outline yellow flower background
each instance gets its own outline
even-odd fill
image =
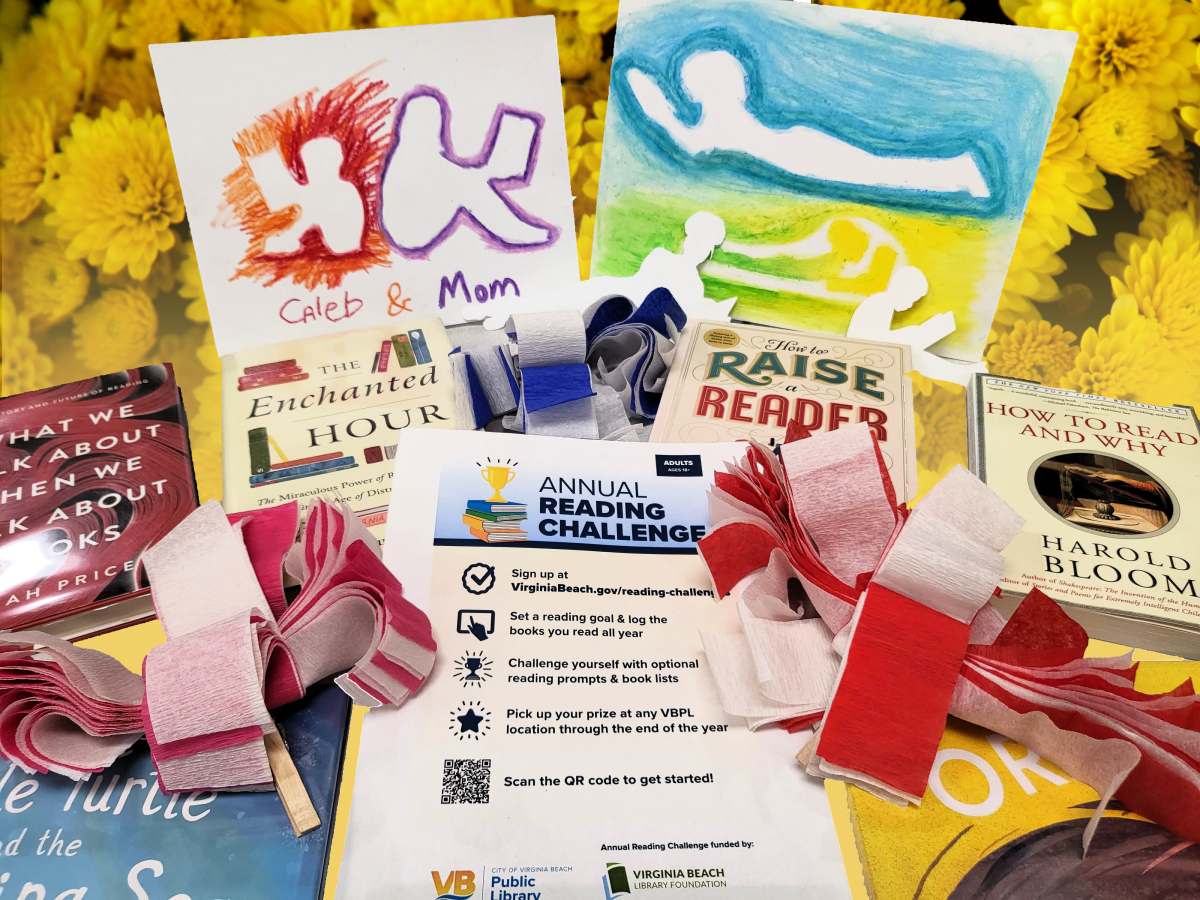
[[[618,0],[48,0],[0,0],[0,127],[2,250],[2,393],[7,395],[150,362],[173,362],[185,398],[202,501],[221,495],[220,368],[147,46],[153,43],[406,25],[553,13],[556,22],[581,275],[588,273]],[[999,0],[1005,16],[1019,25],[1075,31],[1079,41],[984,355],[991,372],[1133,401],[1200,405],[1200,228],[1194,143],[1200,123],[1200,0]],[[922,493],[967,455],[963,389],[916,376],[918,460]],[[823,0],[830,5],[957,19],[992,0]]]

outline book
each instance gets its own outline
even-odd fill
[[[7,761],[0,762],[0,791],[22,799],[9,805],[0,834],[7,852],[0,856],[0,873],[6,897],[84,898],[251,897],[255,900],[321,900],[328,861],[351,707],[349,698],[335,685],[317,685],[302,700],[273,713],[322,825],[297,839],[276,792],[197,792],[165,796],[160,792],[147,745],[143,741],[107,769],[78,783],[60,775],[27,775]]]
[[[155,617],[148,582],[140,563],[141,554],[196,508],[198,502],[183,402],[170,364],[146,366],[0,399],[0,630],[35,628],[72,640]]]
[[[948,722],[921,806],[900,807],[852,785],[845,788],[854,844],[862,869],[870,900],[973,900],[1087,898],[1094,900],[1137,900],[1186,895],[1196,884],[1200,845],[1183,844],[1175,835],[1110,801],[1085,858],[1082,833],[1099,800],[1096,792],[1021,745],[952,717]]]
[[[1006,614],[1035,586],[1053,598],[1094,638],[1192,658],[1200,655],[1200,423],[1191,407],[1160,407],[1084,394],[981,373],[973,379],[967,391],[969,460],[972,471],[1025,519],[1025,526],[1004,552],[1003,596],[993,601]]]
[[[469,500],[466,508],[489,515],[525,513],[528,505],[520,503],[494,503],[483,500]]]
[[[500,531],[490,531],[482,530],[471,527],[470,531],[473,537],[488,543],[514,542],[527,540],[527,533],[521,530],[513,531],[506,530]]]
[[[914,426],[910,355],[907,347],[749,324],[700,320],[687,323],[672,361],[650,439],[652,443],[731,441],[751,438],[770,446],[783,437],[789,422],[794,420],[814,432],[834,430],[844,425],[866,422],[876,436],[899,500],[914,499],[917,491]]]
[[[511,522],[492,522],[468,515],[464,515],[461,520],[474,530],[486,532],[517,532],[524,533],[520,523],[525,518]]]
[[[555,900],[559,898],[665,897],[850,900],[849,888],[824,787],[796,770],[797,737],[777,728],[751,733],[723,711],[698,631],[713,612],[712,581],[694,543],[708,530],[707,487],[743,449],[732,442],[669,447],[693,457],[689,478],[657,465],[663,447],[510,434],[413,430],[400,435],[384,560],[405,586],[405,596],[425,610],[452,665],[437,665],[400,714],[365,716],[337,899],[467,897],[477,900]],[[480,496],[482,462],[489,484],[507,499],[530,501],[529,542],[480,542],[459,519],[467,500]]]
[[[511,521],[520,521],[527,518],[527,514],[523,512],[495,513],[491,512],[487,512],[468,506],[464,511],[464,515],[471,516],[483,520],[496,522]]]
[[[410,349],[411,366],[387,366],[396,326],[338,333],[235,353],[222,359],[223,375],[224,507],[230,512],[242,512],[277,503],[340,495],[362,516],[370,516],[372,532],[382,538],[392,475],[391,464],[397,435],[407,428],[454,428],[453,379],[447,361],[450,344],[440,320],[432,319],[410,323],[420,333],[428,363],[418,364]],[[264,365],[300,370],[309,377],[304,381],[263,383],[242,391],[239,380]]]

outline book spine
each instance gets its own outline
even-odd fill
[[[432,362],[432,358],[429,350],[422,330],[415,329],[408,332],[408,335],[415,358],[418,364],[428,364]]]
[[[272,483],[276,481],[308,476],[352,467],[356,465],[354,457],[341,457],[320,462],[289,466],[289,467],[250,476],[250,483],[255,486]]]
[[[416,358],[413,353],[407,334],[401,334],[392,336],[392,344],[394,348],[398,365],[403,368],[415,366],[417,362]]]
[[[310,378],[309,373],[298,372],[277,377],[263,377],[248,381],[239,380],[238,390],[239,392],[258,388],[262,387],[301,381]]]
[[[265,426],[248,430],[251,476],[261,475],[271,470],[270,454],[267,431]]]
[[[297,367],[297,359],[290,359],[270,363],[250,366],[243,369],[243,373],[248,376],[263,373],[271,372],[280,369],[285,369]]]
[[[391,353],[391,342],[383,339],[379,353],[379,361],[378,372],[382,373],[387,371]]]
[[[336,452],[272,464],[270,469],[273,471],[290,468],[297,466],[311,464],[339,458],[344,455],[341,451]]]

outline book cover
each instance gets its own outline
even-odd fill
[[[788,422],[795,420],[815,432],[834,430],[845,425],[866,422],[876,436],[899,499],[914,499],[917,490],[911,379],[904,373],[911,369],[908,347],[740,323],[701,321],[687,324],[674,357],[650,442],[708,442],[753,439],[768,445],[784,436]]]
[[[1025,519],[1025,527],[1004,552],[1006,563],[1001,585],[1007,598],[1022,596],[1035,586],[1061,603],[1094,637],[1193,657],[1200,648],[1200,595],[1197,590],[1200,550],[1200,424],[1190,407],[1159,407],[1089,395],[991,375],[978,375],[968,391],[971,469]],[[1122,621],[1135,632],[1122,634],[1104,630],[1122,627]],[[1140,623],[1161,627],[1156,629],[1140,628]]]
[[[140,564],[140,555],[198,506],[184,409],[171,365],[152,365],[0,399],[0,629],[40,628],[71,639],[154,617],[146,578]]]
[[[253,898],[257,900],[318,900],[322,896],[350,713],[350,699],[334,685],[313,687],[304,700],[276,711],[276,719],[300,776],[322,822],[318,828],[297,839],[276,792],[195,792],[165,796],[160,792],[147,745],[142,741],[112,766],[80,783],[57,775],[27,775],[8,761],[0,761],[0,791],[9,803],[0,822],[0,878],[6,896],[71,900],[78,898]]]
[[[1200,889],[1200,846],[1189,844],[1111,800],[1085,858],[1082,847],[1083,830],[1098,803],[1098,794],[1020,744],[951,717],[944,736],[920,807],[900,807],[853,786],[846,788],[855,841],[870,900],[1062,900],[1067,897],[1094,900],[1149,900],[1153,898],[1194,896]]]
[[[229,512],[240,512],[278,503],[340,494],[381,539],[391,483],[393,451],[399,433],[406,428],[454,428],[453,384],[447,360],[451,347],[443,325],[436,319],[411,322],[420,333],[426,363],[418,363],[405,335],[395,335],[395,325],[331,335],[239,352],[223,358],[224,505]],[[270,364],[303,372],[303,380],[256,384],[248,389],[239,380]],[[398,337],[403,337],[407,361],[402,367],[386,363]]]

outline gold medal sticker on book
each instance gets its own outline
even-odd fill
[[[223,357],[224,505],[230,513],[296,500],[341,495],[377,537],[382,538],[392,482],[391,462],[399,433],[406,428],[454,428],[454,384],[448,364],[450,342],[439,319],[426,319],[388,327],[341,333],[258,348]]]
[[[973,725],[950,718],[920,807],[900,807],[853,786],[847,789],[855,840],[871,900],[1057,900],[1086,897],[1092,900],[1133,900],[1186,895],[1173,892],[1196,882],[1200,859],[1200,846],[1188,844],[1166,830],[1111,801],[1085,857],[1081,852],[1083,831],[1097,804],[1098,794],[1021,745]]]
[[[743,323],[699,321],[686,325],[675,354],[650,441],[655,442],[711,442],[749,439],[769,444],[782,439],[792,420],[816,434],[860,423],[867,423],[876,437],[899,500],[915,498],[917,488],[912,387],[908,372],[911,368],[908,347]]]

